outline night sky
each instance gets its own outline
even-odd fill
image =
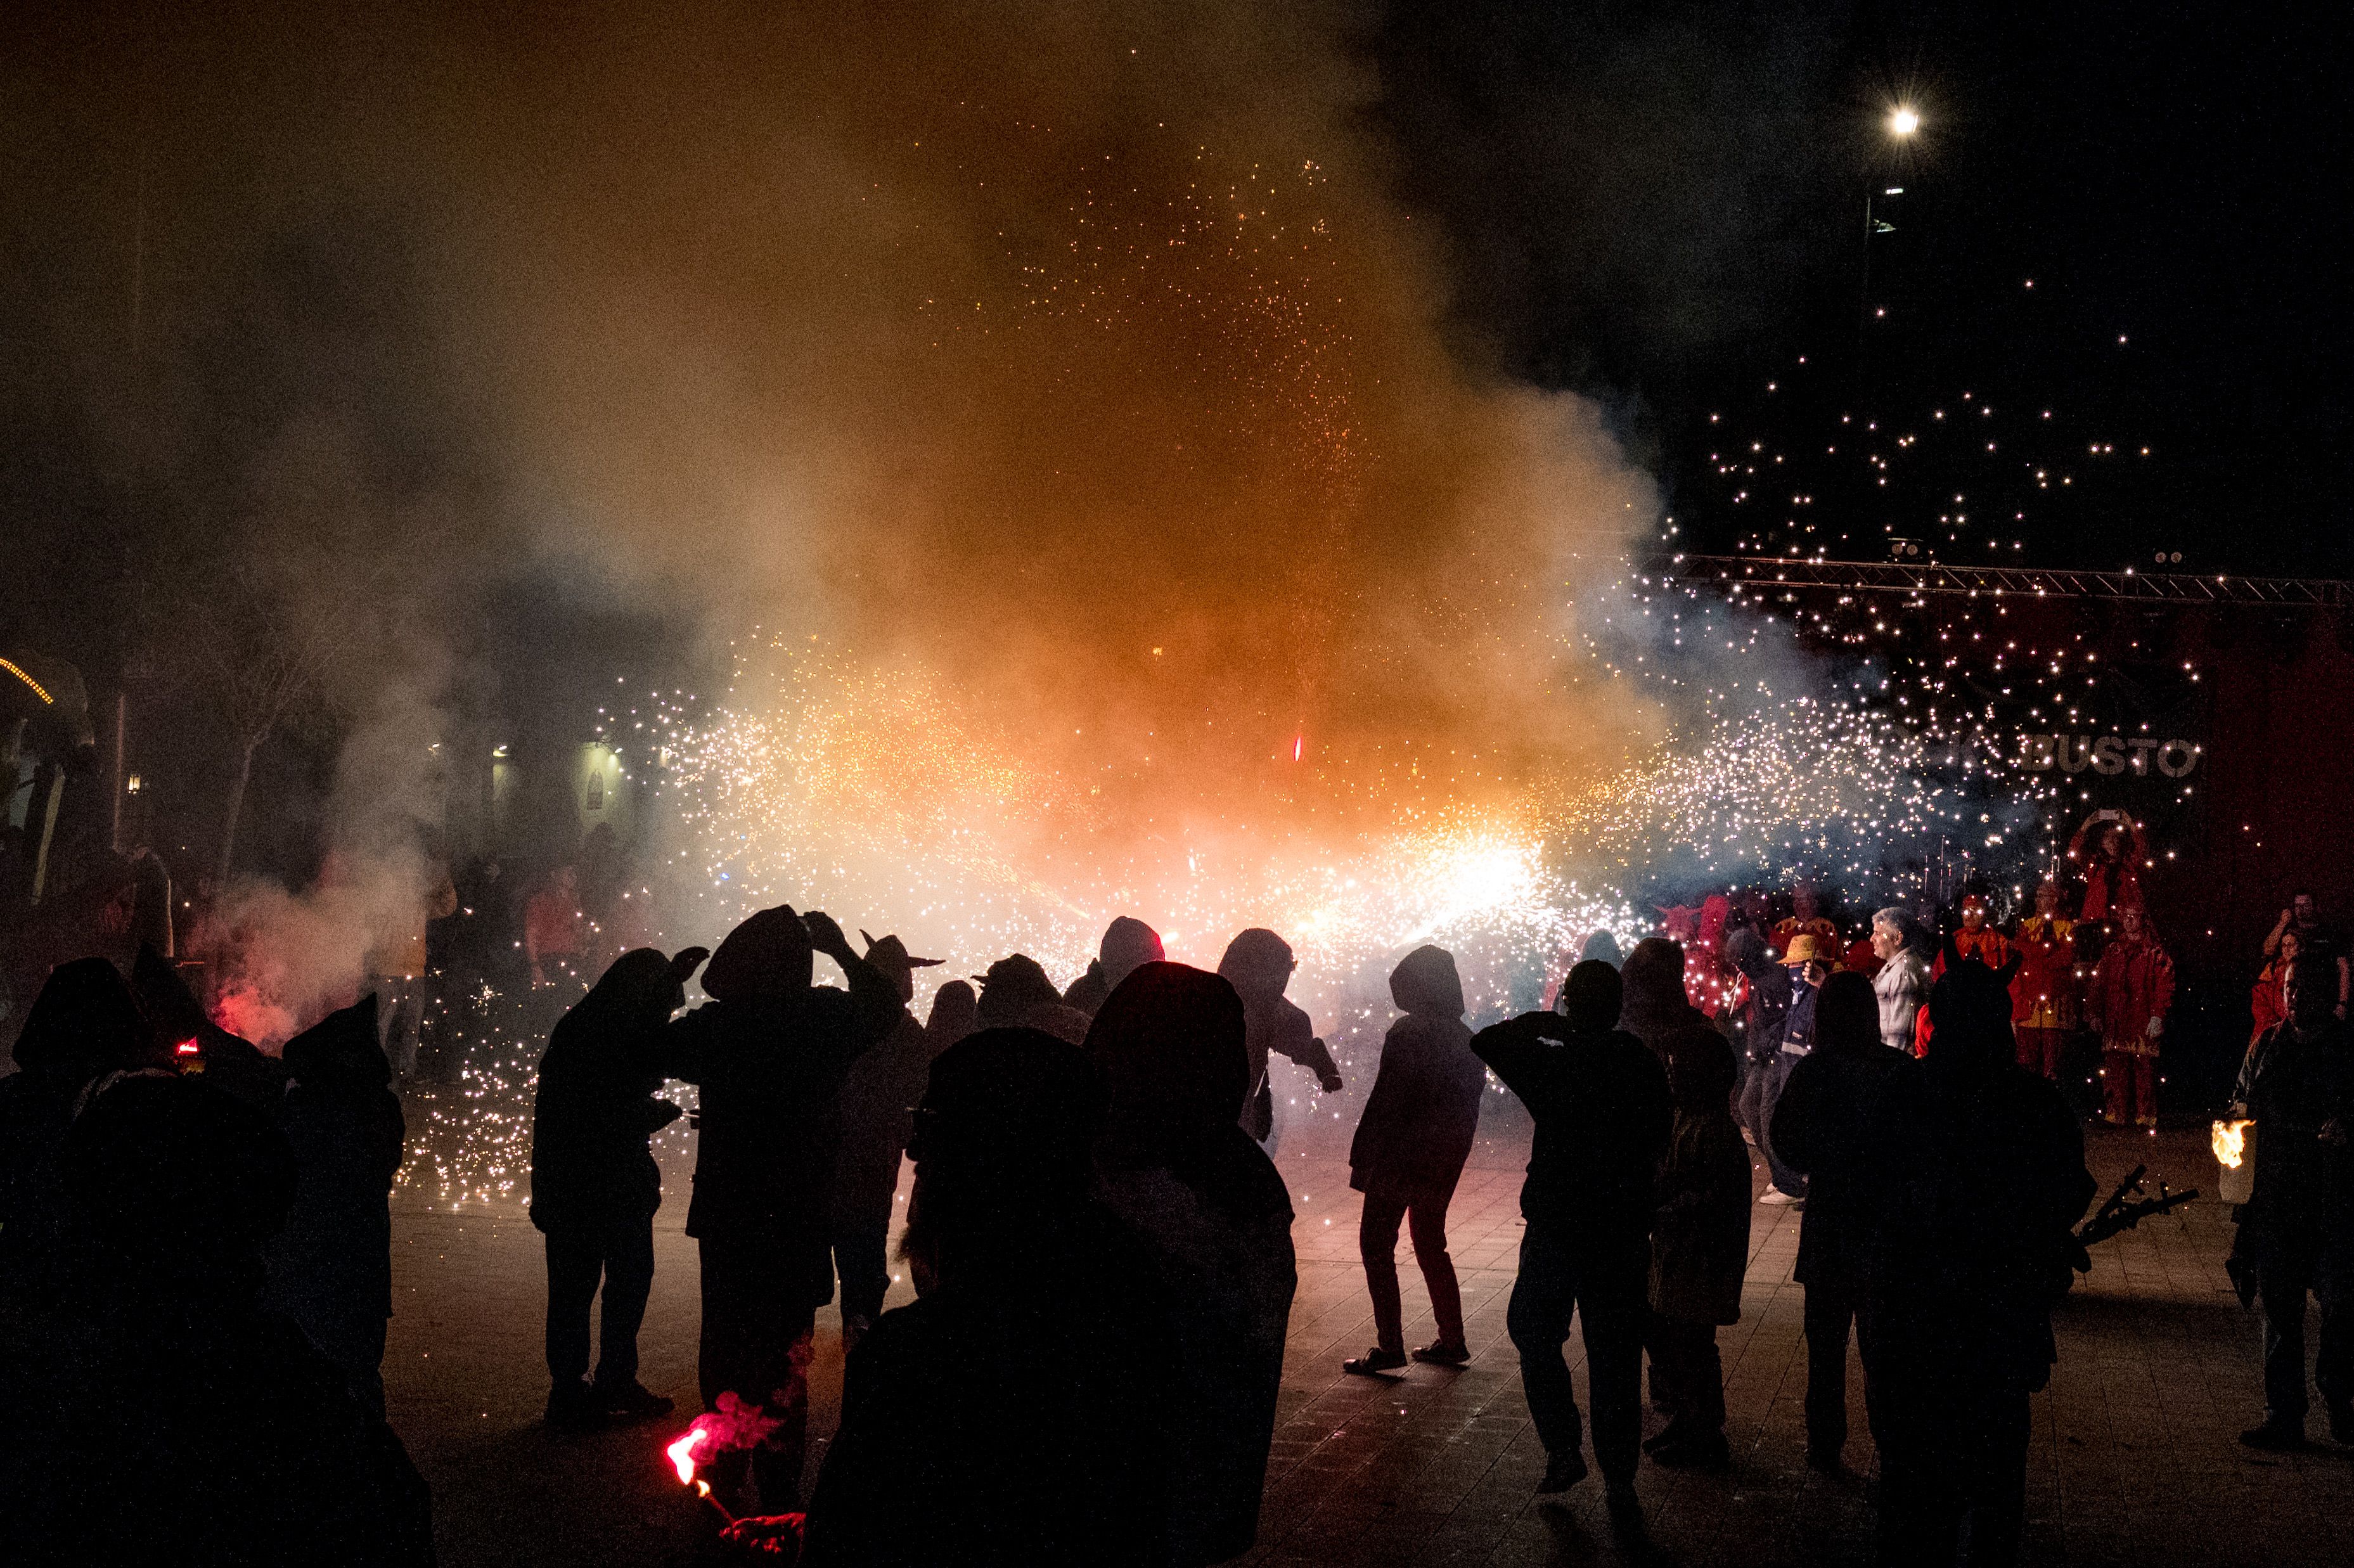
[[[1913,429],[1967,391],[1995,405],[2011,440],[1996,464],[1914,453],[1892,518],[1925,540],[1955,487],[1981,503],[1980,527],[2028,512],[1999,554],[2024,564],[2151,567],[2158,550],[2182,551],[2184,568],[2347,576],[2354,558],[2338,514],[2349,476],[2346,372],[2344,26],[2316,8],[2278,5],[1534,6],[1484,4],[1404,7],[1382,35],[1386,117],[1403,149],[1405,186],[1449,233],[1464,332],[1522,376],[1600,396],[1661,474],[1691,547],[1721,551],[1759,535],[1708,461],[1725,444],[1709,414],[1794,457],[1831,441],[1843,413]],[[1882,208],[1897,231],[1873,240],[1872,305],[1889,310],[1857,357],[1864,195],[1895,184],[1906,194]],[[2075,495],[2031,497],[2027,469],[2073,459]],[[1902,100],[1925,116],[1914,145],[1893,156],[1880,122]],[[2089,462],[2094,443],[2153,451],[2147,465]],[[1829,493],[1855,478],[1827,463],[1797,490]],[[1981,535],[1944,557],[1988,559]],[[2066,434],[2022,428],[2047,408]],[[1868,536],[1837,556],[1883,554]]]

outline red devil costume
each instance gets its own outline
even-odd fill
[[[2175,990],[2172,960],[2160,947],[2144,919],[2137,930],[2120,931],[2105,948],[2088,988],[2087,1008],[2104,1043],[2105,1119],[2122,1126],[2128,1118],[2145,1127],[2156,1126],[2160,1039]]]
[[[2022,960],[2012,984],[2013,1021],[2020,1065],[2056,1082],[2066,1036],[2079,1025],[2079,980],[2074,946],[2075,922],[2055,915],[2034,914],[2020,918],[2013,943]]]

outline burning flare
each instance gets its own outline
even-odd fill
[[[2211,1148],[2220,1164],[2226,1169],[2236,1170],[2242,1166],[2247,1130],[2253,1124],[2250,1119],[2217,1120],[2211,1124]]]
[[[696,1454],[711,1435],[705,1424],[707,1417],[699,1417],[689,1430],[666,1447],[665,1454],[674,1469],[682,1485],[698,1485],[704,1496],[709,1496],[708,1485],[696,1482]]]

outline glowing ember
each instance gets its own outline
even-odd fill
[[[2220,1164],[2226,1169],[2236,1170],[2242,1166],[2247,1130],[2253,1123],[2250,1120],[2215,1120],[2211,1126],[2211,1147]]]

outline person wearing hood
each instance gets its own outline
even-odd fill
[[[945,981],[934,994],[931,1011],[925,1026],[928,1055],[935,1060],[949,1048],[978,1032],[978,996],[971,984],[960,979]]]
[[[1171,1416],[1182,1395],[1176,1340],[1152,1262],[1138,1241],[1091,1193],[1091,1154],[1104,1104],[1098,1078],[1081,1051],[1034,1030],[984,1031],[948,1049],[931,1066],[908,1152],[917,1171],[903,1251],[919,1285],[917,1301],[885,1313],[846,1360],[840,1426],[821,1467],[805,1520],[744,1520],[726,1533],[740,1547],[799,1533],[802,1568],[903,1568],[949,1563],[982,1568],[1166,1568],[1170,1556]]]
[[[914,969],[938,966],[943,959],[913,958],[895,934],[877,940],[861,933],[867,942],[866,963],[887,979],[903,1003],[899,1016],[883,1040],[854,1063],[842,1088],[841,1134],[834,1177],[832,1245],[841,1287],[841,1311],[845,1345],[854,1345],[880,1315],[890,1281],[885,1253],[894,1201],[915,1105],[923,1093],[933,1053],[925,1029],[906,1008],[914,997]]]
[[[1091,1016],[1066,1003],[1041,965],[1027,955],[1017,953],[992,963],[983,976],[975,977],[980,988],[973,1016],[976,1028],[1034,1028],[1074,1044],[1084,1043]]]
[[[700,1139],[686,1233],[698,1242],[703,1309],[698,1376],[706,1410],[726,1393],[778,1423],[758,1447],[722,1454],[713,1470],[733,1512],[789,1510],[798,1501],[806,1440],[806,1371],[816,1309],[832,1298],[832,1190],[838,1144],[841,1087],[854,1060],[890,1033],[905,1011],[894,983],[858,955],[832,917],[780,906],[757,913],[732,931],[711,959],[701,983],[711,1001],[672,1021],[663,1030],[659,1070],[701,1087]],[[849,980],[848,991],[813,985],[814,953],[833,959]]]
[[[1874,1206],[1865,1270],[1867,1374],[1881,1457],[1880,1561],[1889,1563],[1953,1563],[1966,1525],[1971,1563],[2007,1563],[2016,1560],[2023,1515],[2031,1393],[2046,1385],[2056,1356],[2051,1311],[2072,1280],[2073,1233],[2096,1189],[2084,1160],[2082,1129],[2056,1085],[2017,1065],[2009,971],[1959,959],[1948,948],[1946,970],[1931,992],[1932,1035],[1919,1062],[1902,1060],[1871,1095],[1863,1117],[1874,1140],[1865,1181]]]
[[[1808,1352],[1806,1406],[1808,1464],[1826,1472],[1839,1470],[1847,1433],[1847,1357],[1851,1327],[1871,1359],[1872,1328],[1862,1293],[1873,1201],[1870,1160],[1874,1137],[1867,1108],[1890,1075],[1909,1061],[1909,1051],[1892,1050],[1883,1041],[1885,1012],[1869,983],[1859,974],[1845,972],[1829,978],[1817,1002],[1818,1047],[1793,1068],[1775,1109],[1771,1135],[1776,1153],[1808,1178],[1809,1199],[1802,1222],[1795,1277],[1805,1291],[1803,1326]],[[1873,1393],[1867,1381],[1867,1411],[1872,1408]]]
[[[1669,1040],[1666,1065],[1674,1107],[1671,1137],[1657,1179],[1649,1287],[1649,1320],[1646,1334],[1656,1387],[1671,1414],[1668,1427],[1644,1446],[1662,1466],[1723,1469],[1730,1464],[1717,1328],[1738,1321],[1748,1255],[1751,1163],[1729,1109],[1735,1069],[1731,1046],[1715,1030],[1688,1030]]]
[[[290,1069],[283,1053],[275,1058],[207,1018],[176,968],[151,946],[143,946],[133,967],[131,986],[153,1034],[154,1053],[186,1072],[203,1074],[213,1086],[273,1115],[287,1089]]]
[[[1526,1106],[1535,1125],[1521,1203],[1525,1224],[1506,1327],[1520,1357],[1526,1403],[1549,1459],[1540,1491],[1560,1493],[1585,1477],[1582,1420],[1564,1351],[1574,1318],[1582,1327],[1590,1383],[1595,1452],[1614,1510],[1632,1510],[1641,1432],[1641,1361],[1656,1171],[1670,1139],[1671,1090],[1660,1058],[1634,1035],[1613,1025],[1622,1014],[1622,975],[1606,964],[1593,960],[1576,965],[1563,986],[1563,1015],[1533,1012],[1482,1030],[1470,1048]]]
[[[1359,1242],[1373,1309],[1376,1342],[1364,1355],[1343,1362],[1343,1371],[1362,1374],[1382,1373],[1407,1365],[1394,1251],[1401,1220],[1407,1223],[1431,1302],[1437,1334],[1432,1343],[1413,1351],[1414,1360],[1457,1367],[1469,1361],[1458,1283],[1446,1243],[1446,1212],[1475,1138],[1487,1070],[1471,1050],[1460,980],[1451,954],[1427,944],[1405,955],[1389,977],[1393,1001],[1406,1015],[1393,1023],[1384,1039],[1381,1062],[1351,1147],[1351,1186],[1363,1193]]]
[[[1278,1054],[1315,1074],[1322,1093],[1338,1093],[1344,1085],[1326,1043],[1315,1035],[1309,1015],[1283,995],[1298,963],[1288,944],[1272,930],[1250,928],[1233,938],[1220,960],[1217,972],[1229,980],[1244,1002],[1246,1026],[1246,1042],[1254,1087],[1246,1103],[1242,1125],[1272,1154],[1275,1139],[1275,1109],[1269,1062]]]
[[[131,989],[111,960],[87,957],[60,965],[49,973],[26,1017],[13,1051],[18,1070],[0,1081],[0,1296],[7,1311],[55,1294],[67,1266],[72,1228],[59,1160],[69,1130],[94,1085],[116,1074],[168,1068],[170,1056],[158,1053]]]
[[[1169,1304],[1179,1372],[1170,1414],[1170,1564],[1182,1568],[1225,1561],[1247,1550],[1254,1540],[1274,1429],[1289,1312],[1298,1277],[1288,1191],[1268,1157],[1238,1124],[1249,1084],[1244,1006],[1227,980],[1187,966],[1159,961],[1138,968],[1115,990],[1093,1022],[1086,1048],[1105,1086],[1108,1106],[1097,1150],[1097,1195],[1141,1238]]]
[[[637,1339],[654,1274],[652,1221],[662,1199],[661,1173],[648,1139],[681,1114],[675,1103],[656,1097],[662,1085],[665,1026],[684,1001],[684,984],[708,950],[691,947],[672,959],[651,948],[623,953],[556,1025],[540,1062],[534,1115],[530,1213],[544,1236],[548,1284],[545,1352],[552,1383],[546,1417],[554,1427],[573,1428],[667,1414],[674,1402],[644,1388],[638,1379]],[[603,1303],[599,1352],[593,1381],[589,1380],[590,1314],[601,1284]]]
[[[405,1118],[376,1035],[376,998],[370,994],[287,1042],[281,1059],[292,1079],[276,1107],[278,1125],[295,1158],[296,1186],[285,1223],[264,1249],[270,1277],[265,1302],[292,1319],[322,1351],[342,1368],[365,1405],[378,1415],[385,1409],[381,1369],[391,1303],[389,1192],[405,1151]]]
[[[263,1247],[296,1201],[297,1157],[266,1115],[196,1078],[163,1074],[120,1080],[97,1096],[72,1125],[61,1161],[77,1225],[90,1260],[70,1287],[71,1336],[36,1369],[17,1356],[0,1363],[0,1504],[11,1564],[37,1568],[104,1561],[174,1564],[354,1564],[357,1568],[429,1568],[434,1561],[429,1491],[393,1432],[295,1323],[265,1307]]]
[[[1686,991],[1686,955],[1682,945],[1665,938],[1652,937],[1637,943],[1621,968],[1624,993],[1624,1012],[1617,1025],[1657,1053],[1663,1053],[1666,1041],[1690,1026],[1708,1027],[1708,1018],[1691,1003]]]
[[[1112,920],[1099,943],[1099,956],[1061,997],[1063,1003],[1091,1019],[1122,980],[1142,964],[1164,960],[1164,948],[1158,932],[1140,919],[1123,915]]]
[[[2105,946],[2087,987],[2086,1012],[2103,1044],[2104,1119],[2111,1125],[2155,1128],[2162,1038],[2175,990],[2174,962],[2159,944],[2142,906],[2129,904],[2118,911],[2120,932]]]

